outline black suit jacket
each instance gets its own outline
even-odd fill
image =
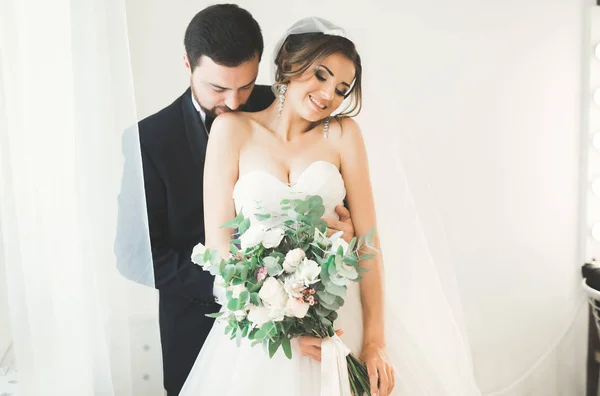
[[[165,388],[170,396],[176,395],[183,385],[213,323],[213,319],[207,318],[205,314],[217,312],[220,307],[213,301],[213,277],[191,261],[190,256],[193,248],[196,244],[205,242],[203,202],[203,180],[204,162],[208,138],[199,114],[193,105],[189,88],[184,94],[163,110],[139,122],[139,136],[141,148],[145,190],[156,287],[159,291],[159,314]],[[260,111],[269,106],[275,98],[269,86],[256,86],[245,106],[244,111]]]

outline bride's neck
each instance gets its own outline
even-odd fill
[[[296,112],[293,109],[284,107],[280,117],[277,117],[278,104],[276,101],[269,109],[269,113],[271,113],[273,121],[271,123],[271,128],[279,138],[285,141],[290,141],[301,135],[310,129],[312,125],[312,123],[304,119]]]

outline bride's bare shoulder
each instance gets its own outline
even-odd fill
[[[211,139],[217,139],[219,140],[224,139],[232,142],[242,142],[250,136],[251,129],[252,125],[248,113],[238,112],[228,112],[218,116],[213,123],[210,134]]]
[[[336,117],[334,122],[330,122],[330,126],[329,135],[332,139],[331,140],[337,147],[342,148],[358,144],[362,144],[363,141],[361,129],[358,123],[352,117]]]

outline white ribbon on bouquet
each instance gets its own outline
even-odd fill
[[[350,350],[336,334],[332,337],[328,338],[322,340],[321,351],[322,356],[321,365],[321,396],[330,396],[334,395],[345,396],[352,396],[349,379],[347,362],[346,358]]]

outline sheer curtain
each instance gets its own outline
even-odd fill
[[[3,0],[0,4],[0,78],[2,99],[0,113],[0,225],[8,292],[11,324],[19,383],[19,395],[163,395],[159,349],[149,347],[158,344],[155,290],[130,282],[121,273],[138,282],[151,286],[152,273],[137,273],[126,268],[151,267],[139,148],[135,131],[137,120],[133,93],[124,2],[120,0],[45,1],[41,0]],[[124,202],[131,209],[118,221],[118,206]],[[127,183],[121,186],[124,175],[124,158],[128,158]]]

